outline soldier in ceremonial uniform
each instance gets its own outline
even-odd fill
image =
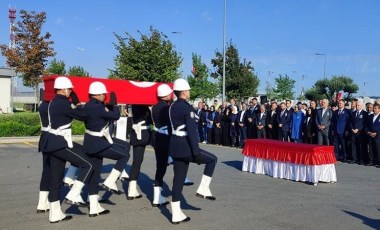
[[[187,81],[183,79],[177,79],[173,85],[174,92],[178,99],[169,107],[169,114],[172,130],[172,135],[170,141],[169,152],[173,158],[174,162],[174,177],[173,182],[171,207],[172,211],[172,224],[178,224],[182,222],[186,222],[190,220],[182,211],[180,205],[180,201],[182,194],[184,180],[186,176],[190,162],[206,165],[196,196],[206,199],[215,200],[211,192],[209,187],[216,164],[217,160],[216,156],[199,148],[196,127],[196,112],[193,108],[187,101],[190,97],[190,87]]]
[[[43,160],[42,165],[43,166],[41,180],[40,179],[40,184],[39,199],[37,207],[37,213],[43,213],[49,211],[50,208],[50,204],[48,200],[49,189],[50,177],[50,169],[49,154],[45,152],[42,152],[42,156]],[[38,152],[41,152],[45,140],[48,132],[49,125],[49,121],[47,111],[49,103],[49,101],[47,101],[43,100],[39,107],[39,112],[41,123],[41,133],[39,141],[38,150]]]
[[[152,206],[156,207],[169,204],[161,194],[163,183],[163,178],[166,172],[169,153],[169,147],[171,130],[169,118],[169,103],[171,100],[172,89],[166,84],[161,84],[157,89],[157,96],[159,99],[158,103],[152,107],[152,118],[154,125],[154,142],[153,144],[155,152],[156,158],[156,170],[154,186],[154,195],[153,199]]]
[[[49,121],[46,138],[43,141],[41,151],[49,154],[50,170],[50,177],[49,194],[48,194],[50,205],[49,219],[51,223],[57,223],[61,221],[72,219],[72,216],[67,216],[62,212],[60,203],[59,194],[66,161],[82,169],[74,183],[72,188],[66,197],[65,202],[71,204],[78,204],[76,200],[80,193],[84,185],[88,180],[93,171],[93,166],[89,159],[83,151],[80,145],[72,142],[71,133],[71,124],[73,119],[83,120],[86,119],[86,114],[80,109],[75,106],[79,104],[76,94],[72,92],[73,85],[68,77],[57,77],[54,83],[54,87],[56,91],[56,95],[46,108],[39,113],[47,115]],[[71,96],[73,104],[67,99]]]
[[[89,216],[92,217],[109,213],[110,212],[99,205],[98,200],[98,181],[100,177],[103,160],[103,158],[108,158],[116,161],[116,164],[104,182],[103,187],[107,190],[117,194],[121,194],[117,187],[116,182],[124,169],[129,159],[129,152],[130,148],[127,142],[119,143],[124,141],[111,138],[109,127],[110,123],[120,118],[120,112],[117,103],[116,94],[113,92],[110,93],[110,101],[107,105],[104,103],[106,96],[107,90],[104,84],[100,82],[92,82],[89,88],[89,93],[90,99],[84,107],[85,112],[89,115],[85,122],[85,127],[86,127],[83,145],[85,151],[89,156],[94,166],[94,172],[89,181],[89,195],[90,209]]]
[[[137,182],[138,176],[140,172],[142,162],[144,157],[145,147],[150,144],[151,139],[150,134],[151,136],[150,126],[152,123],[150,108],[146,105],[132,105],[132,131],[130,135],[130,145],[133,146],[133,161],[130,173],[130,179],[127,198],[129,200],[138,199],[143,196],[138,192],[137,187]]]

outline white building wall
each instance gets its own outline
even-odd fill
[[[12,98],[11,91],[12,86],[11,75],[12,72],[11,69],[4,68],[0,68],[0,107],[2,110],[0,113],[13,113],[11,103]]]

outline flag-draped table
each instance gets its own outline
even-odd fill
[[[336,159],[334,153],[334,146],[325,146],[297,143],[292,143],[266,139],[247,139],[242,152],[244,156],[242,171],[268,175],[274,178],[283,178],[296,181],[311,182],[315,185],[319,182],[336,182],[337,180],[335,168]]]

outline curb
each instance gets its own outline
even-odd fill
[[[40,141],[39,140],[40,136],[30,136],[28,137],[0,137],[0,144],[12,144],[28,142],[36,143]],[[74,135],[76,136],[72,136],[73,141],[83,141],[83,136],[81,135]]]

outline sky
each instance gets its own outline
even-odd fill
[[[264,92],[268,79],[273,85],[275,76],[287,74],[296,81],[295,92],[299,95],[302,83],[306,89],[310,87],[318,80],[324,77],[324,68],[326,77],[334,75],[343,75],[352,77],[359,86],[358,96],[366,95],[380,96],[379,86],[380,74],[380,1],[375,0],[226,0],[226,41],[235,44],[241,57],[251,61],[260,81],[259,91]],[[66,67],[75,65],[84,67],[93,77],[108,77],[108,69],[114,68],[114,57],[118,54],[113,44],[116,40],[114,33],[121,35],[127,32],[139,39],[138,31],[148,34],[150,25],[165,34],[179,53],[183,53],[183,71],[185,76],[191,74],[193,52],[201,56],[203,62],[212,70],[211,59],[215,57],[215,51],[223,51],[224,0],[195,0],[191,1],[181,0],[141,0],[137,1],[125,0],[93,1],[85,0],[79,1],[71,0],[59,1],[37,0],[33,1],[17,0],[0,1],[0,44],[9,44],[9,29],[8,10],[9,6],[16,7],[18,17],[20,10],[47,12],[47,20],[42,29],[51,32],[57,59],[65,61]],[[6,59],[0,55],[0,66],[5,66]],[[317,56],[316,53],[326,54]]]

